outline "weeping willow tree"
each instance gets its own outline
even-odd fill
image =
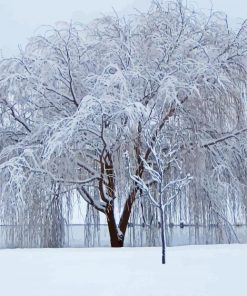
[[[33,37],[18,57],[1,61],[0,91],[1,124],[0,177],[2,181],[0,200],[2,221],[22,225],[32,225],[31,237],[37,237],[42,246],[62,246],[64,238],[64,218],[71,209],[71,201],[75,196],[84,200],[88,206],[87,222],[99,222],[97,212],[105,216],[112,247],[123,247],[129,221],[158,225],[159,216],[147,201],[140,187],[129,176],[124,155],[128,151],[132,173],[147,182],[144,162],[153,163],[152,153],[142,137],[148,130],[150,144],[154,145],[160,133],[165,133],[167,138],[177,142],[177,157],[185,174],[190,173],[194,178],[188,187],[181,192],[181,197],[169,205],[165,218],[168,224],[183,221],[197,225],[226,224],[231,232],[231,223],[246,220],[246,46],[247,25],[244,21],[238,30],[230,29],[225,14],[214,12],[207,16],[182,5],[180,1],[165,2],[153,1],[148,11],[123,18],[108,16],[95,20],[87,26],[75,24],[61,24]],[[172,181],[175,172],[171,169],[166,171],[165,177]],[[19,227],[16,236],[26,237]],[[93,238],[87,231],[88,243]],[[40,231],[34,230],[39,223]]]

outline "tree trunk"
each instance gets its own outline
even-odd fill
[[[120,234],[120,231],[118,231],[118,228],[116,224],[114,214],[113,207],[109,206],[107,210],[107,221],[109,233],[110,237],[111,247],[118,248],[123,247],[124,241],[124,235]]]
[[[161,223],[161,233],[162,249],[162,264],[165,264],[166,262],[165,253],[166,249],[165,234],[165,227],[164,223],[165,225],[164,218],[164,212],[162,208],[163,207],[160,207],[160,211]]]
[[[120,220],[119,224],[119,228],[123,235],[124,236],[126,232],[127,228],[131,213],[133,205],[135,201],[138,189],[137,187],[133,189],[129,195],[125,203],[124,207]]]

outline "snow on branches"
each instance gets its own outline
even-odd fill
[[[2,181],[0,199],[3,210],[1,218],[6,220],[10,209],[6,200],[6,191],[8,187],[8,198],[13,201],[17,195],[26,202],[18,203],[18,211],[30,211],[30,215],[43,215],[55,201],[60,200],[63,205],[65,194],[68,201],[74,196],[80,196],[92,207],[106,215],[112,246],[123,246],[124,237],[135,202],[143,189],[149,192],[142,182],[148,171],[156,182],[181,186],[186,182],[188,172],[194,177],[183,193],[179,213],[169,198],[162,204],[168,207],[172,204],[168,220],[180,219],[197,224],[203,223],[210,224],[211,211],[218,223],[223,215],[233,221],[246,219],[246,131],[246,83],[247,31],[246,20],[237,31],[230,28],[226,16],[218,12],[212,12],[206,16],[182,5],[180,1],[163,2],[153,1],[148,12],[132,14],[124,18],[108,16],[97,19],[88,25],[65,23],[52,27],[31,38],[25,49],[21,51],[18,57],[2,60],[0,64],[0,177]],[[165,175],[157,174],[157,168],[167,164],[168,158],[174,163],[173,150],[175,146],[181,168],[179,176],[170,175],[164,182]],[[127,150],[133,168],[131,180],[124,155]],[[31,206],[36,198],[43,200],[41,208]],[[150,166],[152,160],[157,162],[156,167]],[[160,150],[156,152],[157,142]],[[163,153],[167,144],[169,149]],[[222,212],[217,211],[220,205]]]

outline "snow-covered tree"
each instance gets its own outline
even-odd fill
[[[160,133],[165,134],[167,139],[173,139],[176,132],[184,176],[189,171],[194,177],[181,203],[184,219],[194,223],[211,223],[211,212],[219,220],[230,216],[234,219],[246,218],[246,94],[247,23],[243,22],[238,31],[230,28],[224,14],[213,12],[207,16],[190,9],[177,1],[163,3],[154,1],[148,12],[131,15],[121,18],[117,16],[107,16],[97,19],[87,26],[75,24],[60,23],[55,27],[48,27],[46,31],[33,37],[18,57],[1,61],[0,72],[1,141],[0,145],[1,217],[6,221],[11,218],[16,223],[23,224],[38,221],[45,226],[41,238],[48,227],[53,232],[60,231],[62,238],[62,226],[65,210],[71,210],[70,201],[75,196],[82,197],[92,208],[106,215],[112,246],[117,247],[123,246],[128,223],[136,200],[141,196],[141,187],[132,181],[128,173],[124,156],[126,150],[134,167],[132,174],[142,179],[147,168],[145,164],[152,158],[152,149],[146,145],[143,136],[149,126],[152,130],[151,146],[159,137]],[[228,212],[237,209],[237,217]],[[171,215],[166,219],[173,219],[179,215]],[[171,206],[176,213],[175,201]],[[53,231],[51,225],[57,225]]]
[[[153,142],[153,136],[149,131],[144,135],[145,143],[151,151],[149,162],[145,160],[144,156],[140,156],[140,157],[145,169],[145,173],[141,177],[138,175],[133,175],[130,169],[130,176],[137,186],[144,192],[144,196],[146,196],[154,207],[158,208],[160,216],[160,228],[162,247],[162,264],[165,264],[166,260],[165,250],[166,248],[166,226],[165,219],[167,207],[178,197],[181,191],[189,182],[193,178],[188,174],[184,177],[178,154],[179,154],[179,146],[176,139],[168,137],[166,133],[161,133]],[[127,158],[129,163],[129,158],[127,153]]]

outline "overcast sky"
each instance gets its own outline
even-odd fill
[[[87,22],[103,13],[111,12],[113,7],[118,11],[122,11],[126,12],[134,8],[134,7],[142,10],[146,10],[151,0],[0,0],[0,48],[4,56],[8,56],[17,52],[18,44],[24,46],[28,39],[40,25],[51,25],[58,21],[69,21],[72,19],[86,23]],[[247,18],[247,0],[190,0],[197,8],[208,10],[213,3],[214,9],[225,11],[232,19],[241,18]]]

